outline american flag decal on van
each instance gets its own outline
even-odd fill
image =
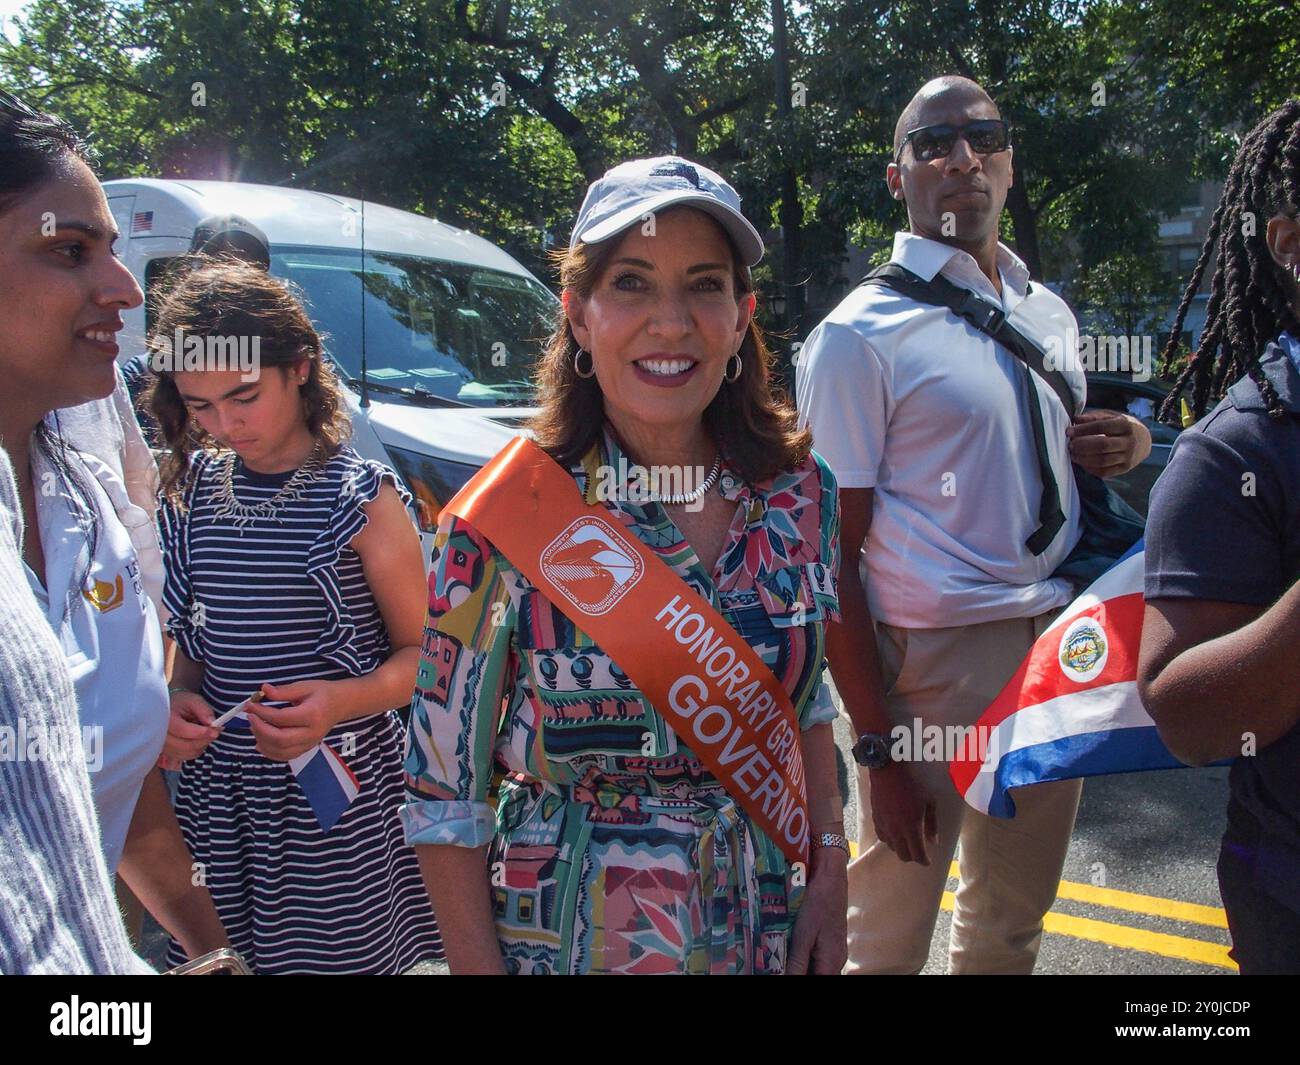
[[[146,211],[144,212],[135,212],[133,215],[131,232],[134,234],[145,232],[151,232],[153,224],[153,211]]]

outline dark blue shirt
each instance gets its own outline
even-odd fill
[[[119,368],[131,399],[142,434],[150,447],[159,450],[166,449],[166,443],[162,436],[161,429],[149,408],[143,403],[152,379],[152,372],[147,354],[141,354],[121,364]]]
[[[1188,598],[1249,604],[1267,608],[1283,595],[1300,574],[1300,374],[1282,344],[1271,343],[1260,361],[1265,376],[1276,390],[1286,413],[1280,420],[1269,416],[1258,386],[1247,377],[1236,383],[1213,411],[1179,437],[1168,466],[1153,488],[1146,535],[1145,598]],[[1230,800],[1226,844],[1252,867],[1259,888],[1300,911],[1300,724],[1271,745],[1234,761],[1230,774]]]

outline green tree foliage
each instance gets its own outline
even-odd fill
[[[1181,202],[1191,181],[1221,173],[1233,146],[1232,133],[1286,96],[1298,49],[1294,18],[1263,0],[1032,0],[1009,6],[989,0],[786,0],[794,107],[777,109],[772,54],[772,0],[210,0],[34,0],[14,45],[0,39],[0,81],[87,131],[102,153],[104,175],[182,175],[292,184],[357,195],[437,216],[501,243],[541,273],[545,248],[565,239],[585,183],[612,163],[635,155],[676,151],[715,165],[738,186],[749,214],[777,246],[783,174],[797,174],[803,253],[794,282],[837,283],[847,240],[879,250],[906,220],[882,184],[897,114],[921,83],[941,73],[963,73],[985,84],[1015,129],[1015,177],[1003,231],[1038,277],[1120,280],[1107,262],[1155,259],[1156,218]],[[770,255],[759,278],[769,280],[783,270],[781,255]]]
[[[1154,336],[1160,328],[1171,301],[1176,296],[1175,285],[1151,258],[1127,253],[1120,253],[1103,259],[1079,275],[1073,288],[1081,318],[1090,319],[1092,331],[1119,336]]]
[[[927,79],[948,73],[972,77],[989,91],[1014,130],[1016,180],[1008,196],[1006,233],[1035,276],[1062,277],[1120,251],[1151,253],[1157,212],[1175,207],[1186,186],[1198,131],[1187,127],[1183,95],[1140,75],[1123,42],[1113,35],[1111,11],[1094,3],[1035,0],[1011,6],[984,0],[932,0],[927,3],[862,0],[846,3],[813,3],[814,35],[835,46],[813,64],[814,95],[839,122],[834,151],[825,153],[828,206],[844,217],[855,212],[854,189],[862,212],[901,224],[901,212],[885,192],[882,177],[892,151],[894,123],[909,98]]]

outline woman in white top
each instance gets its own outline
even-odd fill
[[[190,886],[195,878],[170,811],[156,799],[161,785],[154,770],[166,733],[169,714],[159,623],[141,580],[139,557],[120,515],[133,509],[122,481],[106,463],[68,445],[61,431],[59,410],[109,396],[116,386],[116,334],[122,327],[121,311],[140,305],[141,290],[112,251],[116,230],[103,191],[86,162],[86,150],[70,127],[0,92],[0,304],[6,311],[0,338],[0,441],[12,459],[27,530],[22,551],[28,581],[65,655],[76,688],[82,737],[108,870],[117,870],[151,911],[195,953],[226,944],[206,890]],[[14,737],[26,759],[68,757],[68,739],[47,734],[46,723],[34,715]],[[144,787],[149,787],[148,817],[131,825]]]

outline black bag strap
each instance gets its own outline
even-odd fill
[[[920,303],[945,307],[1006,348],[1048,384],[1070,418],[1074,417],[1074,395],[1063,374],[1046,366],[1046,354],[1039,345],[1009,324],[1003,311],[971,291],[960,287],[938,273],[928,283],[918,275],[895,262],[888,262],[866,275],[858,284],[878,284],[892,289]]]

